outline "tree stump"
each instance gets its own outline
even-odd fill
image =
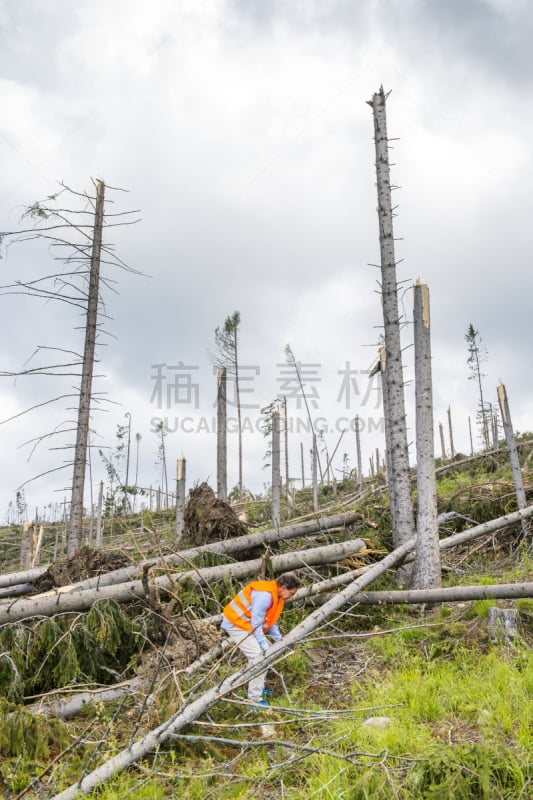
[[[499,608],[494,606],[489,608],[488,613],[487,631],[492,642],[506,645],[513,644],[514,641],[521,638],[521,627],[519,615],[517,609],[511,608]]]

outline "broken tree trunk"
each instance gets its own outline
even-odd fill
[[[176,517],[175,526],[176,542],[179,543],[185,532],[185,512],[186,490],[186,461],[183,457],[177,460],[176,485]]]
[[[136,677],[130,680],[108,687],[78,692],[70,697],[59,697],[45,696],[41,701],[25,706],[25,710],[33,714],[38,714],[45,717],[55,717],[63,719],[67,719],[78,715],[89,702],[100,703],[114,701],[137,693],[147,684],[144,678]]]
[[[526,507],[527,503],[519,459],[514,436],[507,395],[505,386],[501,383],[497,388],[498,397],[506,441],[508,449],[510,462],[518,508],[521,509]],[[527,535],[528,531],[528,527],[524,521],[522,527],[523,534]]]
[[[455,452],[453,435],[453,431],[451,413],[451,407],[449,406],[447,410],[448,424],[449,433],[450,449],[450,458],[453,460],[455,457]]]
[[[273,409],[271,417],[272,437],[272,444],[271,448],[272,454],[272,486],[271,490],[272,496],[272,525],[274,529],[279,529],[281,517],[280,511],[281,507],[280,453],[280,414],[278,409]]]
[[[103,481],[100,481],[99,486],[98,500],[97,513],[96,528],[95,541],[97,547],[102,546],[102,523],[103,501]]]
[[[513,599],[533,597],[533,581],[523,583],[493,585],[441,587],[430,589],[417,589],[401,591],[385,591],[362,593],[358,595],[357,602],[363,604],[426,604],[479,600],[483,599]]]
[[[318,491],[317,464],[318,458],[317,443],[316,434],[313,432],[312,445],[312,501],[313,511],[318,512]]]
[[[227,413],[226,384],[227,380],[225,367],[219,367],[217,377],[217,496],[219,500],[227,501]]]
[[[157,750],[163,742],[207,711],[220,699],[245,683],[264,670],[295,644],[303,640],[330,616],[356,597],[359,592],[384,572],[397,564],[414,547],[415,541],[413,537],[373,567],[363,576],[335,595],[325,604],[311,614],[280,641],[272,645],[265,654],[231,675],[195,699],[190,699],[174,714],[166,721],[137,741],[130,743],[127,749],[120,752],[67,789],[54,796],[53,800],[72,800],[80,795],[87,794],[110,778],[130,766],[149,753]]]
[[[355,429],[356,445],[356,454],[357,474],[358,488],[361,493],[363,489],[362,457],[361,453],[360,434],[359,418],[357,415],[354,420]]]
[[[461,532],[440,540],[439,545],[441,551],[470,542],[474,539],[487,534],[492,533],[529,518],[533,516],[533,506],[528,506],[527,508],[514,512],[484,523],[480,524]],[[414,558],[410,553],[405,559],[406,563]]]
[[[411,586],[416,589],[438,588],[441,584],[441,572],[437,510],[437,499],[435,469],[431,358],[429,289],[427,285],[417,282],[414,287],[414,325],[415,371],[417,478],[417,544],[414,565],[410,578]]]

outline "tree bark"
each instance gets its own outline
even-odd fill
[[[357,478],[358,483],[359,491],[362,491],[363,487],[362,457],[361,451],[360,436],[359,418],[357,415],[354,420],[355,424],[356,450]]]
[[[387,368],[387,379],[390,421],[391,463],[390,491],[394,498],[394,504],[397,526],[393,531],[393,541],[396,548],[409,539],[414,529],[414,519],[411,490],[404,393],[403,369],[402,365],[393,224],[386,115],[386,97],[382,86],[369,103],[373,109],[374,121],[381,267],[381,283]]]
[[[186,461],[183,457],[177,460],[176,487],[176,523],[175,527],[176,541],[179,542],[185,531],[185,511],[186,489]]]
[[[284,426],[284,445],[285,467],[285,496],[288,501],[290,491],[289,461],[289,450],[288,437],[289,431],[287,407],[287,398],[285,395],[283,398]]]
[[[145,680],[137,677],[118,685],[94,690],[87,690],[68,697],[53,698],[47,697],[38,702],[25,706],[25,710],[33,714],[38,714],[45,717],[54,717],[66,719],[76,716],[90,702],[102,703],[117,700],[139,692],[145,684]]]
[[[317,473],[317,466],[318,456],[316,435],[317,434],[313,433],[312,444],[312,497],[313,511],[318,512],[318,496]]]
[[[103,500],[103,481],[100,481],[99,488],[98,500],[97,515],[96,530],[95,539],[96,546],[99,547],[102,545],[102,522]]]
[[[34,523],[29,521],[25,521],[22,526],[21,539],[21,545],[20,566],[26,569],[30,568],[32,553],[32,544]]]
[[[217,497],[223,501],[227,501],[227,377],[226,368],[222,367],[218,369],[217,378]]]
[[[447,456],[446,457],[446,452],[444,436],[444,431],[442,423],[439,422],[439,432],[441,448],[441,459],[443,464],[445,463]]]
[[[414,287],[414,336],[415,358],[416,434],[417,465],[417,542],[415,559],[411,579],[411,586],[416,589],[438,588],[441,584],[441,572],[437,510],[437,499],[435,469],[431,358],[429,289],[427,285],[417,282]]]
[[[513,429],[505,385],[501,384],[497,388],[497,392],[508,451],[518,508],[521,509],[526,507],[527,503],[523,480]],[[525,536],[528,532],[528,527],[525,522],[522,522],[522,530]]]
[[[273,409],[271,419],[272,427],[272,485],[271,489],[272,495],[272,524],[274,529],[279,529],[281,520],[280,511],[281,502],[280,489],[280,415],[278,409]]]
[[[453,434],[453,430],[451,414],[451,410],[450,405],[447,410],[448,424],[449,431],[450,449],[450,456],[452,460],[455,458],[455,452]]]
[[[491,585],[469,586],[460,586],[405,590],[406,591],[385,591],[362,593],[357,597],[357,602],[365,605],[378,604],[425,604],[480,600],[481,599],[513,599],[533,597],[533,582],[523,582],[525,583]]]
[[[68,543],[68,554],[71,555],[80,547],[82,536],[84,492],[90,412],[99,302],[99,279],[104,207],[105,185],[103,181],[97,180],[97,189],[90,272],[85,332],[85,342],[79,400],[72,486],[70,528]]]
[[[398,521],[395,506],[395,500],[396,496],[393,490],[393,469],[391,461],[392,443],[390,425],[390,403],[389,401],[386,362],[386,347],[381,347],[379,351],[379,372],[381,373],[382,399],[384,419],[386,476],[389,490],[390,513],[391,527],[393,531],[397,529]],[[377,471],[380,464],[376,464]]]

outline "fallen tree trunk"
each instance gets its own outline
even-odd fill
[[[443,588],[396,591],[385,591],[362,593],[357,597],[357,603],[364,604],[401,604],[438,603],[487,599],[513,599],[533,597],[533,582],[525,582],[523,583],[494,585],[464,586],[456,586]]]
[[[47,717],[55,717],[65,719],[76,716],[89,702],[108,702],[123,698],[138,693],[146,683],[144,679],[137,677],[119,684],[109,687],[78,692],[69,697],[54,698],[49,695],[44,697],[41,701],[25,706],[25,711]]]
[[[527,507],[487,522],[478,525],[440,540],[439,547],[442,550],[450,549],[456,546],[467,543],[472,540],[486,534],[493,533],[511,525],[533,516],[533,505]],[[405,559],[405,563],[408,563],[414,559],[414,555],[410,552]]]
[[[97,602],[104,600],[113,600],[117,602],[129,602],[137,598],[145,597],[146,592],[142,580],[137,580],[106,587],[72,592],[56,590],[29,598],[16,599],[12,603],[0,605],[0,624],[12,622],[27,618],[49,616],[60,613],[88,610]],[[274,556],[271,560],[272,568],[275,574],[308,566],[315,566],[340,561],[366,548],[365,540],[356,540]],[[249,561],[187,571],[170,575],[163,575],[153,579],[153,584],[162,590],[171,589],[186,578],[196,584],[201,583],[209,584],[227,577],[241,579],[261,572],[265,562],[260,558]]]
[[[318,609],[311,614],[280,641],[271,646],[264,655],[259,657],[198,697],[187,702],[165,722],[86,775],[78,782],[55,796],[52,800],[72,800],[78,796],[88,793],[104,782],[151,752],[155,751],[175,733],[198,718],[220,699],[248,681],[275,661],[296,643],[304,639],[330,616],[356,597],[360,591],[387,570],[399,563],[416,544],[413,538],[394,551]]]
[[[440,545],[440,549],[448,549],[467,542],[482,535],[494,532],[533,516],[533,505],[527,507],[478,525],[474,527],[441,540]]]
[[[69,590],[74,591],[114,585],[130,581],[142,573],[144,566],[163,567],[187,563],[201,554],[208,553],[223,555],[229,555],[263,545],[298,537],[304,537],[334,530],[364,519],[360,512],[350,511],[328,517],[310,520],[278,529],[274,528],[192,548],[157,559],[149,559],[130,566],[111,571],[95,577],[89,578],[72,585]],[[20,583],[25,583],[43,575],[47,568],[0,576],[0,588],[4,586],[14,586]]]
[[[48,567],[44,566],[43,567],[33,568],[33,569],[0,575],[0,588],[8,587],[31,582],[45,573]]]

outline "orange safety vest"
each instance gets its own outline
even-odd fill
[[[265,620],[263,626],[263,630],[266,631],[277,621],[280,616],[284,606],[284,600],[278,597],[278,586],[276,581],[254,581],[243,587],[243,588],[224,609],[223,613],[226,619],[234,625],[245,630],[252,631],[251,619],[252,597],[252,590],[272,593],[272,603],[265,616]]]

